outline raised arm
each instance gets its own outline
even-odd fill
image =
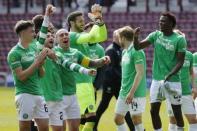
[[[39,33],[39,36],[37,44],[38,49],[41,49],[39,50],[43,49],[43,48],[47,34],[48,30],[49,22],[49,18],[53,13],[55,7],[54,7],[51,5],[47,5],[45,13],[43,22]]]
[[[79,34],[78,33],[78,37],[76,41],[77,44],[81,44],[92,43],[96,43],[105,41],[107,38],[107,30],[105,25],[100,26],[95,24],[92,28],[90,32],[88,33],[84,33],[86,32]]]
[[[133,45],[134,43],[134,48],[137,50],[143,49],[149,46],[150,44],[151,46],[151,42],[147,39],[145,39],[141,41],[139,41],[139,40],[138,36],[139,38],[140,28],[139,27],[135,29],[134,32],[134,40]]]
[[[90,43],[96,43],[105,41],[107,38],[107,30],[102,18],[102,8],[99,4],[95,4],[91,7],[91,11],[92,12],[88,13],[88,16],[95,24],[92,28],[90,32],[89,33],[85,33],[80,36],[77,40],[77,44]]]

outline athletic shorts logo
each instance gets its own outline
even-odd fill
[[[27,119],[28,118],[28,114],[26,113],[24,113],[23,116],[24,119]]]
[[[89,105],[89,109],[92,110],[94,109],[94,106],[93,105]]]

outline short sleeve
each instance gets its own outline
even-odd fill
[[[157,31],[151,33],[146,37],[146,41],[147,40],[152,44],[154,44],[156,39],[157,33]]]
[[[15,52],[10,52],[8,55],[7,60],[9,65],[12,70],[16,69],[17,67],[21,67],[22,66],[21,63],[21,59],[20,55]]]
[[[134,64],[144,64],[145,56],[144,57],[144,53],[141,49],[140,51],[136,51],[134,54]]]
[[[177,51],[180,52],[185,52],[186,50],[187,43],[185,37],[181,36],[178,41],[178,45],[177,43],[178,47],[177,45]]]

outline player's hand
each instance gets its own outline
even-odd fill
[[[134,37],[138,37],[140,33],[140,27],[138,27],[134,29]]]
[[[50,49],[48,49],[48,51],[47,56],[51,59],[55,61],[57,60],[57,56],[56,56],[55,52]]]
[[[88,75],[92,76],[96,76],[97,72],[95,69],[89,69],[88,74]]]
[[[192,88],[193,100],[195,100],[197,96],[197,88],[195,87]]]
[[[127,104],[131,104],[133,99],[134,95],[133,93],[129,93],[126,98],[125,104],[126,103]]]
[[[171,75],[167,75],[164,80],[164,83],[170,79]]]
[[[47,48],[43,48],[43,50],[38,54],[40,55],[37,55],[35,59],[34,64],[38,67],[42,66],[44,63],[44,61],[47,55],[48,51],[48,49]]]
[[[109,56],[105,56],[102,58],[103,60],[104,65],[107,65],[111,63],[111,60]]]
[[[93,21],[95,22],[102,23],[103,22],[102,19],[102,8],[99,4],[95,4],[91,7],[91,11],[92,12],[88,13],[88,17]]]
[[[46,16],[50,16],[54,13],[56,8],[52,5],[50,4],[48,4],[46,8],[45,14]]]

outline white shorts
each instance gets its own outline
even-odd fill
[[[194,101],[195,109],[197,115],[197,97]]]
[[[132,103],[130,104],[126,104],[125,101],[127,100],[123,99],[122,99],[119,97],[116,104],[115,113],[118,114],[125,116],[128,111],[130,112],[131,116],[140,114],[144,112],[146,103],[146,99],[147,98],[143,97],[134,98]]]
[[[189,115],[194,114],[195,116],[196,113],[193,99],[191,95],[185,95],[187,96],[182,96],[182,110],[183,114],[191,114]],[[174,116],[172,108],[170,103],[167,99],[166,104],[167,104],[167,108],[169,116]]]
[[[63,116],[64,114],[63,118],[64,120],[71,119],[80,119],[80,108],[78,103],[77,96],[75,95],[67,95],[63,96]]]
[[[43,97],[43,96],[34,95],[26,93],[21,94],[17,95],[16,94],[15,99],[16,109],[18,113],[18,117],[20,121],[29,121],[33,119],[44,119],[49,118],[48,113],[48,109],[45,101]]]
[[[57,102],[52,101],[48,101],[47,103],[49,114],[49,125],[60,126],[64,125],[63,124],[63,101],[55,101]]]
[[[196,74],[197,76],[197,67],[193,67],[194,74]]]
[[[167,99],[172,103],[170,104],[179,105],[181,104],[181,100],[182,92],[181,83],[179,82],[165,82],[165,86],[164,87],[163,81],[161,81],[153,80],[151,85],[150,92],[150,103],[160,102],[165,99]]]

